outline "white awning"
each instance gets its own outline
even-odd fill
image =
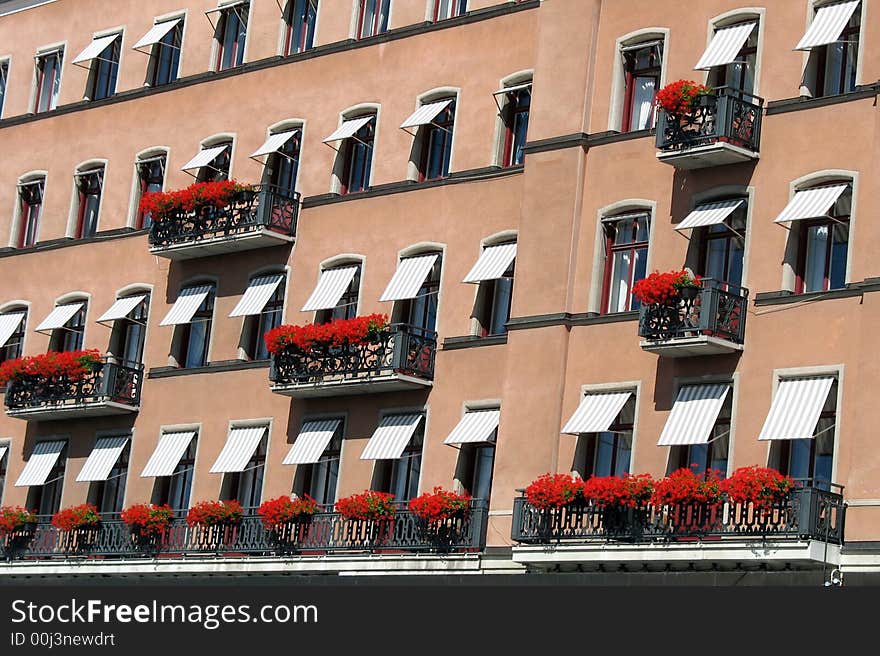
[[[699,205],[682,220],[674,229],[681,231],[688,229],[715,225],[723,223],[732,213],[745,203],[745,199],[734,199]]]
[[[625,392],[591,393],[586,394],[577,409],[563,428],[561,432],[567,434],[574,434],[595,433],[607,431],[632,395],[632,391],[623,391]]]
[[[817,187],[796,192],[794,196],[773,222],[778,223],[823,217],[827,215],[837,200],[849,188],[847,183],[827,186]]]
[[[708,443],[711,432],[731,387],[729,383],[706,385],[691,385],[681,387],[658,442],[658,446],[691,445]]]
[[[59,329],[67,324],[85,304],[83,301],[75,303],[60,305],[56,306],[50,313],[34,330],[38,332]]]
[[[194,315],[212,290],[212,285],[203,285],[183,289],[172,307],[160,323],[160,326],[185,324],[191,322]]]
[[[401,259],[396,270],[379,300],[384,301],[392,301],[412,299],[418,295],[420,289],[437,261],[439,254],[435,253],[428,255]]]
[[[181,167],[181,171],[188,171],[198,169],[209,165],[222,153],[229,147],[229,143],[223,145],[207,148],[200,150],[188,163]]]
[[[172,474],[195,436],[195,431],[165,432],[161,436],[158,444],[142,472],[140,477],[151,477],[168,476]]]
[[[738,54],[757,25],[756,21],[717,29],[710,43],[695,67],[694,70],[708,70],[713,67],[727,65],[734,62]]]
[[[241,299],[229,315],[231,317],[259,315],[260,314],[284,278],[284,274],[272,274],[270,275],[257,277],[250,282],[248,287]]]
[[[301,130],[298,129],[282,132],[270,135],[262,146],[249,156],[255,158],[262,156],[269,155],[275,152],[281,148]]]
[[[373,120],[374,115],[362,117],[343,121],[339,128],[329,136],[323,140],[323,143],[328,143],[353,137],[361,128]]]
[[[129,440],[129,436],[99,437],[92,451],[77,478],[77,482],[106,481],[117,462]]]
[[[139,49],[153,46],[158,43],[173,29],[184,19],[176,18],[174,19],[162,22],[156,24],[139,40],[131,47],[134,49]]]
[[[796,46],[794,50],[807,50],[819,46],[827,45],[837,41],[859,4],[861,0],[851,0],[844,2],[827,5],[818,8],[808,29]]]
[[[332,419],[310,420],[304,422],[294,443],[282,463],[286,465],[299,464],[310,464],[318,462],[332,439],[343,419],[334,418]]]
[[[4,457],[7,452],[8,448],[6,445],[0,445],[0,461],[1,463]]]
[[[808,439],[813,437],[821,412],[835,379],[829,376],[784,380],[780,381],[769,412],[758,439],[763,440]]]
[[[13,312],[0,315],[0,348],[6,345],[7,342],[20,326],[26,315],[24,312]]]
[[[114,321],[126,318],[131,312],[147,298],[147,294],[143,294],[117,299],[114,303],[107,311],[96,320],[97,322]]]
[[[98,57],[107,47],[121,36],[119,33],[106,36],[96,37],[77,57],[72,60],[71,64],[80,64],[84,62],[89,62]]]
[[[465,277],[463,283],[475,283],[502,278],[505,272],[516,257],[517,245],[515,242],[486,247],[470,271]]]
[[[452,103],[452,98],[440,101],[423,105],[410,115],[400,126],[403,129],[425,125],[432,123],[437,116]]]
[[[312,294],[301,309],[303,311],[309,311],[330,309],[335,307],[353,279],[359,268],[358,266],[350,266],[323,270],[318,283]]]
[[[360,457],[363,460],[399,459],[402,455],[423,417],[423,414],[407,414],[405,415],[387,415],[383,417]]]
[[[267,430],[266,426],[257,426],[255,427],[235,427],[230,430],[227,440],[220,454],[210,470],[211,473],[225,473],[242,472],[246,467],[260,443]]]
[[[500,416],[500,409],[490,409],[488,410],[476,410],[466,412],[460,421],[444,441],[447,445],[483,443],[490,443],[499,424]]]
[[[29,459],[15,484],[16,487],[35,486],[40,486],[45,484],[49,474],[55,465],[66,444],[65,439],[55,441],[45,441],[36,443]]]
[[[525,83],[514,85],[509,87],[505,87],[494,92],[493,91],[493,96],[501,95],[518,91],[531,88],[533,83],[530,81]]]

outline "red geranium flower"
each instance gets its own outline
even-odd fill
[[[701,276],[693,276],[686,270],[676,270],[663,273],[655,271],[643,279],[638,281],[633,285],[632,294],[646,305],[667,305],[677,302],[679,297],[679,290],[683,287],[698,287],[701,283]]]
[[[711,93],[711,89],[702,84],[687,80],[678,80],[668,84],[658,91],[655,96],[655,104],[669,114],[675,116],[680,116],[688,113],[692,110],[694,102],[698,96]]]
[[[306,351],[316,347],[338,347],[361,344],[376,336],[388,327],[388,314],[372,314],[353,318],[335,320],[325,324],[306,324],[301,326],[281,325],[267,332],[264,338],[269,353],[276,354],[288,348]]]
[[[232,500],[228,501],[203,501],[190,508],[187,515],[187,523],[190,527],[197,526],[212,526],[222,524],[237,524],[241,521],[243,514],[243,509],[238,501]]]
[[[552,474],[548,473],[541,476],[530,484],[525,491],[525,496],[530,504],[539,509],[559,508],[573,502],[579,497],[581,490],[581,484],[579,480],[567,474]]]
[[[795,485],[795,481],[791,478],[783,475],[771,468],[756,466],[738,468],[732,475],[721,483],[721,488],[733,503],[750,503],[760,509],[767,509],[774,505],[784,501]]]
[[[444,490],[439,486],[433,488],[432,493],[425,493],[409,501],[409,509],[419,517],[430,522],[438,522],[466,514],[469,509],[471,499],[469,495],[456,493]]]
[[[0,363],[0,385],[7,384],[19,378],[59,378],[63,377],[73,381],[79,380],[89,373],[101,359],[100,351],[94,349],[63,352],[50,351],[44,354],[22,357]]]
[[[53,525],[60,530],[64,531],[68,531],[85,528],[94,528],[102,521],[95,505],[91,504],[81,504],[69,508],[63,509],[54,514],[51,521]]]
[[[166,532],[170,525],[173,515],[172,509],[167,505],[159,506],[147,503],[134,505],[123,510],[120,516],[123,522],[127,524],[132,532],[145,536],[160,535]]]
[[[393,494],[369,490],[359,494],[355,494],[337,501],[335,505],[336,510],[345,518],[351,520],[376,520],[389,519],[393,517],[395,510]]]
[[[275,529],[299,518],[309,517],[319,512],[319,506],[316,500],[308,495],[303,495],[303,497],[294,499],[289,496],[282,496],[262,503],[257,511],[266,530]]]
[[[20,506],[0,506],[0,536],[6,535],[20,531],[28,526],[37,522],[37,517],[35,513]]]

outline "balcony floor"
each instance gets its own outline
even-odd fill
[[[38,421],[72,419],[91,417],[122,415],[139,412],[139,406],[134,406],[108,401],[99,401],[99,402],[64,405],[50,405],[19,409],[7,409],[6,413],[9,417],[32,421]]]
[[[387,375],[364,378],[335,379],[321,382],[308,383],[272,384],[271,392],[296,398],[314,398],[379,393],[406,391],[429,388],[433,385],[432,381],[402,374],[393,373]]]
[[[640,345],[643,350],[664,357],[676,358],[683,357],[693,357],[709,355],[721,355],[739,352],[743,350],[743,345],[716,337],[704,335],[697,335],[692,337],[684,337],[665,340],[641,340]]]
[[[184,260],[282,245],[294,242],[294,237],[262,227],[256,230],[225,236],[220,236],[176,244],[165,247],[150,247],[150,253],[155,255],[173,260]]]
[[[689,170],[747,162],[759,159],[759,153],[724,142],[718,142],[707,145],[668,151],[660,151],[655,154],[659,162],[672,165],[678,169]]]

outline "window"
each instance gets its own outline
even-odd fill
[[[332,309],[324,310],[318,310],[316,313],[315,324],[323,324],[338,319],[349,319],[357,316],[361,271],[361,267],[359,263],[349,263],[336,266],[331,269],[325,269],[322,275],[328,271],[335,269],[350,267],[354,264],[358,268],[336,305]]]
[[[155,480],[152,498],[152,503],[159,505],[167,504],[181,516],[185,516],[190,504],[191,492],[197,446],[198,434],[189,443],[187,448],[170,476],[157,476]]]
[[[110,341],[110,352],[122,360],[127,365],[142,363],[149,304],[149,295],[142,299],[125,317],[114,321]],[[131,298],[144,296],[144,293],[135,293],[120,298]]]
[[[49,350],[63,352],[81,350],[83,346],[85,328],[87,311],[87,304],[83,299],[76,303],[82,305],[76,312],[62,327],[52,330],[49,343]]]
[[[285,28],[285,38],[283,54],[288,55],[305,51],[313,47],[314,38],[318,9],[318,0],[288,0],[284,16]]]
[[[376,123],[375,115],[372,115],[372,119],[364,125],[350,138],[345,139],[340,152],[342,159],[341,193],[346,194],[367,191],[370,186],[370,179]]]
[[[5,342],[0,342],[0,363],[21,357],[23,350],[23,346],[27,321],[27,307],[18,307],[5,310],[0,316],[0,325],[6,325],[7,320],[11,322],[15,325]]]
[[[503,335],[507,333],[506,324],[510,317],[515,264],[513,260],[500,278],[480,282],[476,298],[474,317],[477,320],[479,335],[484,337],[498,335]]]
[[[201,150],[205,150],[223,147],[223,150],[218,153],[209,163],[198,167],[195,179],[199,182],[223,181],[228,179],[231,163],[232,141],[224,141],[208,146],[204,146]]]
[[[796,49],[809,49],[810,53],[804,79],[806,85],[814,97],[821,97],[851,92],[856,87],[857,60],[860,43],[861,19],[861,4],[857,2],[827,2],[818,6],[810,28]]]
[[[438,299],[442,266],[442,255],[437,252],[437,259],[414,298],[396,301],[392,314],[394,323],[403,323],[428,332],[433,332],[436,326]],[[429,255],[432,253],[423,253],[419,256]]]
[[[731,429],[732,395],[728,393],[712,428],[707,443],[677,446],[671,447],[668,469],[668,473],[681,468],[689,468],[699,475],[709,470],[717,470],[722,478],[726,475],[728,468],[729,438]]]
[[[393,494],[396,502],[406,502],[418,495],[418,492],[424,435],[424,421],[420,421],[416,429],[399,459],[391,459],[377,460],[374,478],[377,483],[375,489]]]
[[[63,57],[63,48],[49,52],[38,54],[36,58],[36,65],[34,113],[39,113],[52,110],[56,108],[59,95]]]
[[[264,434],[253,454],[241,472],[232,472],[224,474],[220,498],[224,500],[236,500],[246,509],[257,509],[261,503],[266,454],[266,431],[264,427]]]
[[[838,381],[834,379],[823,405],[816,426],[810,439],[795,439],[775,440],[771,452],[771,465],[784,474],[796,479],[811,479],[827,483],[831,482],[833,471],[834,435],[836,424]]]
[[[99,167],[75,173],[75,179],[77,195],[76,238],[82,239],[94,236],[97,230],[101,201],[104,172],[104,167]]]
[[[215,289],[213,285],[207,285],[209,290],[193,314],[188,322],[179,324],[175,341],[177,345],[175,352],[175,358],[179,366],[186,368],[201,367],[207,365],[210,337],[213,317]],[[181,296],[187,295],[187,289],[181,290]]]
[[[437,21],[464,15],[467,11],[467,0],[434,0],[434,8],[433,19]]]
[[[33,485],[29,487],[27,497],[27,508],[36,510],[37,515],[50,516],[60,510],[61,499],[66,468],[67,452],[67,446],[66,441],[42,485]],[[39,449],[35,446],[34,453]]]
[[[632,394],[606,431],[595,433],[579,434],[576,449],[573,470],[585,480],[593,476],[619,476],[630,472],[635,410],[635,395]]]
[[[698,272],[703,278],[710,278],[724,284],[739,287],[742,281],[747,213],[747,204],[743,201],[723,222],[699,229],[700,261]]]
[[[715,32],[716,38],[722,30],[730,33],[734,33],[736,26],[753,26],[740,50],[731,62],[712,67],[707,78],[707,85],[714,88],[723,87],[744,91],[748,94],[754,93],[759,30],[757,22],[754,18],[749,18],[717,28]]]
[[[603,286],[603,313],[611,313],[638,310],[640,303],[631,293],[633,285],[646,276],[650,229],[650,214],[646,212],[638,212],[606,217],[602,222],[605,239],[605,268]]]
[[[152,44],[147,72],[146,85],[155,87],[170,83],[176,80],[179,74],[179,64],[184,24],[183,17],[164,23],[157,23],[156,29],[168,23],[175,23],[159,40]]]
[[[244,60],[244,51],[246,39],[249,4],[247,2],[219,9],[219,18],[215,32],[216,50],[215,71],[221,71],[240,66]]]
[[[140,200],[146,193],[162,192],[164,185],[167,155],[163,154],[158,155],[138,160],[136,164],[138,196],[136,201],[139,205]],[[149,212],[142,212],[138,208],[134,228],[139,229],[149,228],[152,223],[152,218]]]
[[[386,32],[388,28],[388,24],[391,0],[358,0],[358,11],[357,38],[363,38],[380,34]]]
[[[296,191],[296,184],[299,162],[301,138],[302,130],[297,130],[295,134],[267,158],[265,175],[269,184],[277,188],[280,192],[292,197]]]
[[[21,183],[18,188],[20,212],[20,226],[17,244],[18,248],[27,248],[36,244],[39,233],[39,229],[45,185],[45,178],[41,177]]]
[[[434,103],[448,101],[448,103],[430,122],[420,127],[416,137],[416,142],[419,146],[418,173],[419,181],[433,180],[448,177],[451,157],[455,112],[455,98],[446,98],[430,101]]]
[[[493,477],[495,453],[495,444],[497,440],[497,426],[486,442],[466,444],[461,444],[457,468],[456,477],[464,491],[474,499],[487,503],[490,497]]]
[[[504,167],[520,165],[524,163],[524,154],[523,149],[526,144],[530,110],[531,92],[531,86],[501,92],[506,100],[500,114],[502,120],[503,130],[503,141],[500,165]]]
[[[313,498],[321,505],[329,506],[335,503],[337,490],[341,452],[344,421],[340,420],[331,440],[318,461],[312,464],[303,464],[298,466],[294,483],[293,492],[300,496],[307,494]]]
[[[798,243],[799,247],[796,286],[796,292],[801,293],[834,290],[845,287],[848,250],[850,215],[852,203],[852,189],[849,185],[830,208],[826,217],[797,221],[800,225],[795,227],[798,232]]]
[[[268,331],[281,325],[284,301],[285,287],[285,282],[283,274],[281,279],[260,312],[246,317],[243,330],[245,341],[245,351],[248,357],[253,360],[260,360],[269,359],[269,353],[265,343],[264,336]]]
[[[663,41],[654,41],[620,47],[623,60],[623,105],[621,131],[627,132],[653,128],[655,116],[654,97],[660,86],[663,46]]]
[[[0,503],[3,503],[3,496],[6,481],[10,447],[11,446],[9,442],[0,443]]]
[[[0,61],[0,116],[2,116],[6,92],[9,69],[9,60]]]
[[[106,479],[99,481],[94,481],[90,483],[88,495],[88,502],[93,504],[98,508],[98,512],[103,515],[121,513],[123,508],[129,463],[130,439],[123,449]]]
[[[121,44],[121,35],[116,35],[112,41],[92,59],[86,93],[86,99],[97,100],[109,97],[115,94],[117,81]]]

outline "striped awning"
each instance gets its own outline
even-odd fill
[[[75,303],[60,305],[56,306],[50,313],[35,329],[35,331],[44,331],[53,330],[61,328],[67,324],[85,304],[83,301]]]
[[[0,315],[0,348],[2,348],[19,327],[26,316],[26,312],[13,312]]]
[[[371,115],[363,117],[342,121],[344,122],[329,136],[323,140],[323,143],[328,143],[353,137],[359,130],[373,120],[375,116]]]
[[[299,464],[310,464],[318,462],[341,424],[343,419],[335,418],[330,419],[308,420],[303,423],[299,433],[292,447],[282,462],[286,465]]]
[[[452,103],[452,98],[423,105],[410,115],[400,126],[403,129],[425,125],[432,123],[437,116]]]
[[[387,415],[382,418],[376,430],[368,442],[360,458],[366,460],[399,459],[402,455],[423,417],[423,414],[405,414],[403,415]]]
[[[821,6],[817,9],[813,20],[805,34],[795,47],[795,50],[807,50],[819,46],[827,45],[837,41],[859,4],[861,0],[849,0],[849,1]]]
[[[695,228],[715,225],[723,223],[736,210],[745,203],[745,199],[733,199],[728,200],[699,205],[683,220],[674,228],[679,231]]]
[[[825,217],[839,198],[849,187],[848,183],[838,184],[818,187],[797,191],[794,196],[773,222],[781,223],[799,220]]]
[[[137,306],[147,298],[147,294],[143,294],[117,299],[114,303],[107,311],[95,321],[99,322],[113,321],[126,318]]]
[[[449,445],[475,443],[487,443],[492,442],[499,424],[500,416],[500,409],[489,409],[487,410],[475,410],[466,412],[462,418],[443,443]]]
[[[694,68],[696,70],[708,70],[713,67],[727,65],[734,62],[738,54],[757,25],[756,21],[717,29],[710,43]]]
[[[37,442],[21,474],[15,484],[16,487],[33,486],[39,486],[45,484],[49,474],[52,470],[66,445],[66,440],[49,441]]]
[[[248,287],[241,299],[229,315],[231,317],[259,315],[262,312],[265,306],[273,295],[283,279],[285,274],[270,274],[272,275],[262,276],[255,278],[250,282]]]
[[[172,474],[192,441],[196,435],[196,431],[180,431],[163,433],[155,450],[141,473],[141,477],[149,477],[168,476]]]
[[[92,451],[76,479],[79,482],[103,481],[107,480],[113,468],[119,459],[129,440],[129,436],[120,436],[104,437],[98,438]]]
[[[120,33],[110,35],[101,37],[97,37],[75,58],[70,62],[73,64],[81,64],[85,62],[89,62],[94,59],[98,58],[103,51],[113,42],[120,38]]]
[[[708,443],[711,432],[731,387],[727,382],[723,384],[691,385],[681,387],[658,442],[658,446],[691,445]]]
[[[505,272],[516,257],[518,243],[514,242],[486,247],[470,271],[465,277],[463,283],[479,283],[483,281],[502,278]]]
[[[614,392],[590,393],[586,394],[577,409],[562,429],[562,433],[575,435],[587,433],[595,433],[607,431],[632,395],[632,391]]]
[[[245,469],[264,436],[267,430],[267,426],[258,426],[254,427],[235,427],[230,430],[225,445],[210,470],[211,473],[225,473],[240,472]]]
[[[429,255],[405,258],[400,261],[394,275],[381,296],[379,301],[392,301],[414,299],[417,295],[440,255],[435,253]]]
[[[299,132],[299,129],[292,130],[271,134],[260,148],[250,155],[251,159],[272,154],[281,148],[292,138]]]
[[[190,323],[194,315],[207,298],[212,289],[212,285],[200,285],[202,286],[191,287],[183,289],[172,307],[160,323],[160,326],[175,325]]]
[[[359,269],[357,265],[323,270],[318,283],[312,294],[303,306],[301,311],[309,311],[331,309],[336,306]]]
[[[812,438],[822,410],[835,379],[830,376],[780,380],[769,412],[758,439],[763,440],[804,439]]]
[[[156,24],[135,43],[132,47],[134,49],[139,49],[152,46],[158,43],[173,29],[184,19],[177,18],[162,22]]]
[[[229,144],[223,144],[223,145],[202,149],[187,163],[180,169],[184,171],[189,171],[201,168],[209,165],[222,153],[229,147]]]

